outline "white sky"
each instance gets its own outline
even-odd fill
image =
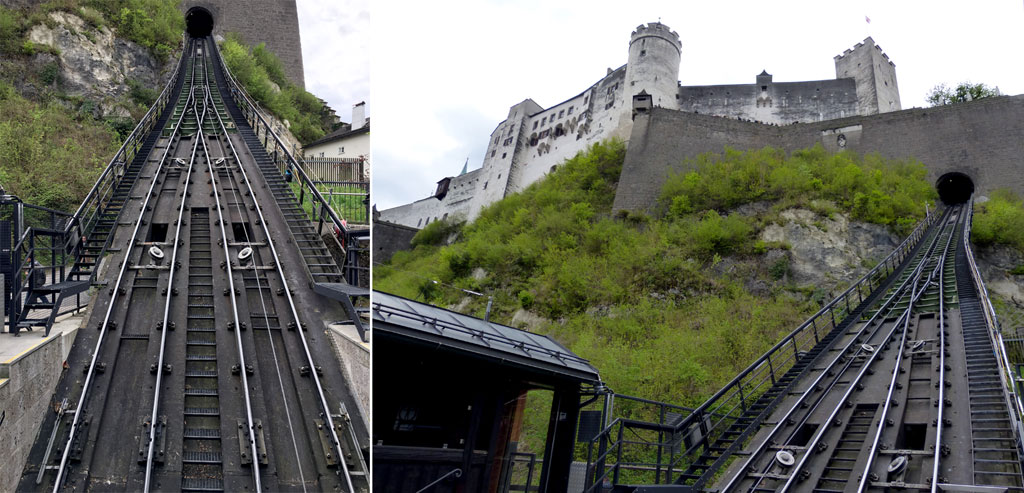
[[[508,107],[530,97],[545,108],[572,97],[626,62],[629,36],[636,26],[659,19],[680,34],[683,47],[679,78],[683,85],[753,83],[756,74],[765,68],[778,82],[835,79],[834,57],[870,35],[895,64],[903,109],[924,105],[925,94],[938,83],[954,84],[967,80],[998,86],[1003,94],[1024,94],[1024,1],[980,0],[970,2],[869,0],[852,7],[850,2],[796,1],[659,1],[439,0],[428,2],[405,0],[373,0],[372,69],[374,107],[373,164],[373,200],[381,210],[429,196],[441,177],[459,173],[468,156],[470,169],[480,168],[490,132],[507,116]]]
[[[296,0],[300,29],[306,89],[327,102],[344,122],[351,122],[352,105],[362,101],[366,101],[366,116],[370,117],[370,58],[369,45],[371,32],[369,0]]]

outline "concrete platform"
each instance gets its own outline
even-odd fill
[[[85,319],[83,315],[65,315],[55,323],[49,336],[43,336],[43,331],[23,332],[18,337],[8,333],[0,334],[0,413],[5,416],[0,428],[0,443],[5,444],[0,450],[0,491],[14,491],[40,426],[49,410],[52,394],[63,370],[63,366],[79,328]]]

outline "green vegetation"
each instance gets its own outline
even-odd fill
[[[350,223],[357,224],[368,224],[367,211],[364,201],[366,190],[354,185],[342,185],[318,184],[317,188],[324,197],[328,204],[340,218]],[[300,185],[297,178],[290,183],[291,188],[297,199],[302,198],[301,205],[306,213],[312,219],[318,218],[319,210],[314,213],[314,204],[312,196],[307,189],[305,193],[300,195]]]
[[[672,214],[686,214],[706,209],[727,210],[742,204],[759,201],[772,201],[783,207],[801,206],[828,215],[838,209],[848,211],[853,219],[890,226],[899,233],[907,233],[924,213],[924,202],[933,202],[938,195],[926,179],[927,169],[916,161],[888,161],[876,155],[859,156],[849,151],[830,155],[820,145],[810,149],[797,151],[788,156],[780,150],[769,148],[748,152],[726,150],[724,155],[704,155],[691,162],[692,170],[671,175],[664,186],[660,199],[661,208]]]
[[[7,83],[0,81],[0,153],[0,181],[9,191],[28,203],[63,210],[74,210],[93,184],[96,177],[119,146],[116,132],[109,127],[80,112],[68,112],[66,108],[55,102],[41,104],[24,99]]]
[[[413,250],[396,254],[389,265],[374,266],[374,288],[445,306],[460,304],[462,311],[483,317],[487,298],[467,297],[453,286],[494,295],[493,320],[508,324],[521,308],[546,319],[530,329],[551,336],[593,363],[615,392],[695,407],[816,310],[825,297],[821,289],[789,285],[789,261],[785,246],[758,241],[758,232],[785,208],[802,205],[828,215],[848,206],[856,217],[903,230],[925,214],[923,202],[936,198],[921,164],[843,153],[831,156],[819,147],[787,155],[775,149],[702,156],[690,164],[695,171],[675,174],[664,184],[659,209],[653,215],[635,214],[612,217],[611,207],[624,155],[623,143],[613,141],[596,145],[561,165],[545,179],[484,209],[476,221],[462,226],[446,221],[433,222],[415,237]],[[528,418],[526,444],[537,452],[544,427],[533,428]],[[738,206],[759,201],[774,201],[761,213],[737,211]],[[530,413],[540,413],[544,399],[530,399]],[[448,246],[445,240],[454,235],[458,238]]]
[[[323,125],[320,116],[323,105],[320,100],[310,93],[292,83],[286,78],[281,61],[261,43],[251,49],[242,43],[236,34],[229,33],[226,40],[220,45],[221,53],[230,71],[252,97],[278,118],[289,122],[291,132],[304,144],[314,141],[324,136],[330,129]]]
[[[974,84],[968,81],[959,83],[956,87],[951,89],[944,84],[940,84],[934,87],[927,95],[926,100],[930,106],[938,106],[970,101],[999,95],[998,90],[990,87],[982,83]]]
[[[1024,200],[1011,191],[1004,189],[991,192],[988,201],[976,205],[972,225],[971,239],[975,244],[983,246],[994,244],[1003,244],[1012,246],[1024,253]],[[1024,270],[1023,265],[1016,270]]]
[[[62,11],[77,15],[87,22],[92,29],[113,28],[120,37],[130,40],[146,48],[161,61],[166,61],[179,45],[184,28],[184,18],[178,7],[178,0],[123,0],[116,2],[100,0],[51,0],[23,9],[12,9],[0,7],[0,53],[31,55],[42,49],[50,48],[37,46],[26,39],[27,32],[32,26],[42,23],[51,23],[47,16],[50,12]],[[95,35],[91,32],[84,32],[87,38],[94,41]]]

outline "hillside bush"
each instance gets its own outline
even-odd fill
[[[1024,201],[1015,193],[1005,188],[991,193],[988,201],[978,204],[975,208],[972,223],[971,240],[978,245],[1002,244],[1012,246],[1024,253]]]
[[[74,210],[91,187],[96,177],[119,146],[116,133],[108,126],[80,113],[69,112],[63,107],[55,103],[41,104],[24,99],[8,83],[0,82],[0,154],[0,183],[9,191],[29,203],[61,210]]]
[[[251,49],[245,45],[235,33],[229,33],[220,48],[226,64],[238,82],[244,86],[247,92],[267,110],[279,119],[289,121],[290,131],[304,144],[314,141],[324,136],[330,129],[324,127],[320,117],[322,104],[314,95],[295,85],[285,77],[282,62],[261,43]]]
[[[681,171],[672,172],[664,185],[659,199],[660,209],[676,216],[702,210],[728,210],[744,204],[761,201],[781,201],[789,205],[815,209],[814,201],[827,201],[850,213],[853,219],[890,226],[897,233],[906,234],[925,210],[925,203],[933,204],[938,195],[926,179],[927,170],[922,164],[913,160],[897,161],[883,159],[876,155],[860,156],[851,152],[831,154],[818,145],[788,154],[772,147],[744,152],[728,149],[722,154],[705,154],[687,162]]]

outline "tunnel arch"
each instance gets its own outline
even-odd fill
[[[214,26],[214,17],[210,11],[201,7],[192,7],[187,11],[185,16],[186,26],[186,30],[191,37],[204,37],[211,34]]]
[[[940,176],[936,183],[936,188],[939,194],[940,199],[946,204],[957,204],[965,202],[970,199],[975,190],[975,186],[972,179],[966,174],[959,172],[949,172]]]

